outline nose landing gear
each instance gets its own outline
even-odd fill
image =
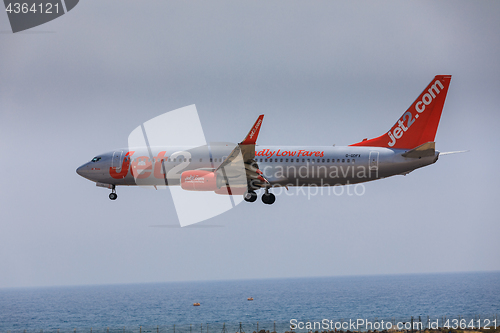
[[[115,185],[112,185],[112,193],[109,194],[109,199],[114,200],[118,199],[117,198],[116,190],[115,189]]]

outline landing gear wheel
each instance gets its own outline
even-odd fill
[[[262,195],[262,202],[265,204],[269,204],[269,205],[274,203],[276,199],[274,194],[272,193],[266,193]]]
[[[109,198],[112,200],[116,200],[117,199],[116,188],[115,190],[115,185],[113,185],[115,184],[111,185],[111,190],[113,191],[109,194]]]
[[[255,202],[257,199],[257,194],[253,191],[247,191],[244,195],[244,200],[248,202]]]

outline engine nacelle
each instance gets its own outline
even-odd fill
[[[224,186],[219,189],[215,190],[215,193],[221,195],[244,195],[247,191],[247,187],[238,187],[234,186],[230,187],[226,186]]]
[[[186,171],[181,174],[180,184],[182,189],[192,191],[215,191],[219,189],[223,184],[223,180],[219,177],[213,172],[204,170],[189,170],[191,171]]]

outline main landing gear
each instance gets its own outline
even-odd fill
[[[115,189],[115,185],[112,185],[112,193],[109,194],[109,199],[114,200],[118,199],[117,198],[116,190]]]
[[[255,202],[257,199],[257,194],[253,191],[247,191],[244,195],[244,200],[248,202]]]
[[[262,202],[265,204],[269,204],[269,205],[274,203],[276,199],[274,194],[269,192],[268,187],[267,189],[266,187],[265,192],[262,196]]]
[[[262,196],[262,202],[265,204],[269,204],[269,205],[274,203],[276,199],[274,194],[269,192],[269,191],[266,187],[265,192]],[[244,195],[244,200],[248,202],[255,202],[257,199],[257,194],[252,190],[248,190]]]

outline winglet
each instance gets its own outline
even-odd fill
[[[260,115],[250,131],[249,132],[246,137],[240,144],[241,145],[255,145],[262,123],[264,116],[265,115]]]

